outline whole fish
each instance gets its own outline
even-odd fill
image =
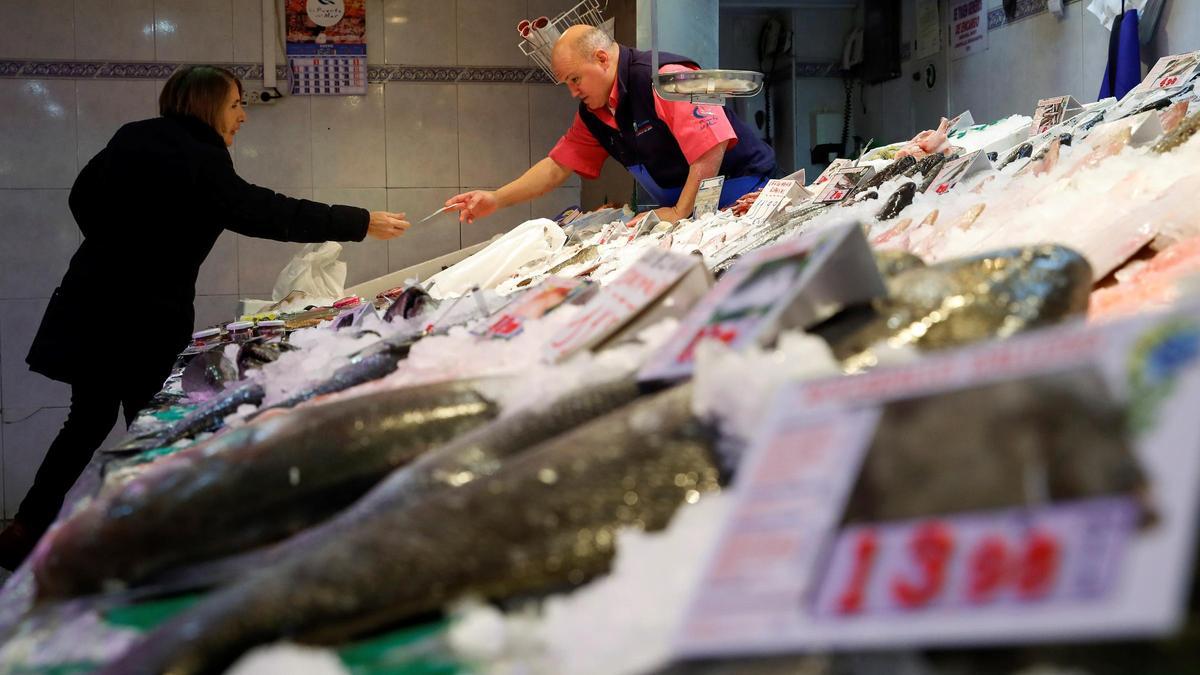
[[[1001,170],[1017,160],[1031,157],[1034,149],[1032,143],[1028,142],[1023,142],[1011,151],[996,167],[997,170]]]
[[[550,268],[546,273],[548,275],[557,275],[569,267],[576,265],[582,265],[593,262],[599,259],[599,246],[587,246],[568,258]]]
[[[47,535],[36,550],[34,568],[40,597],[74,596],[141,580],[181,564],[238,552],[286,537],[329,516],[359,498],[387,474],[422,453],[496,416],[496,406],[477,392],[470,381],[386,391],[316,406],[231,430],[208,444],[158,461],[133,480],[102,494]]]
[[[386,311],[383,318],[385,322],[391,323],[397,319],[408,319],[418,316],[428,307],[433,307],[437,304],[424,289],[414,284],[398,294]]]
[[[1174,130],[1166,134],[1152,147],[1152,151],[1160,154],[1169,152],[1190,140],[1200,129],[1200,111],[1187,117],[1177,124]]]
[[[925,157],[918,161],[911,167],[902,174],[906,177],[915,177],[919,175],[925,178],[929,178],[931,174],[936,175],[946,160],[946,156],[941,153],[935,153]]]
[[[1096,371],[1080,370],[990,384],[886,403],[848,504],[846,522],[876,522],[966,512],[1018,507],[1104,496],[1145,494],[1146,478],[1131,450],[1126,429],[1126,415]]]
[[[277,340],[268,342],[254,340],[243,344],[238,351],[237,364],[240,377],[244,378],[249,370],[254,369],[275,361],[285,352],[299,349],[287,342]]]
[[[925,170],[921,172],[923,178],[918,188],[918,192],[926,193],[940,174],[946,163],[952,160],[952,157],[940,154],[930,156],[938,160],[932,163]]]
[[[256,383],[244,383],[203,403],[181,419],[150,435],[132,438],[122,443],[108,452],[117,453],[134,453],[171,445],[178,441],[222,426],[225,417],[236,412],[239,407],[247,404],[256,405],[262,402],[265,395],[264,389]]]
[[[1002,250],[910,270],[886,280],[890,297],[875,302],[876,318],[854,334],[832,346],[847,372],[858,372],[877,365],[874,347],[882,342],[894,347],[910,345],[923,349],[937,349],[1010,336],[1016,333],[1055,323],[1085,313],[1092,285],[1092,270],[1086,259],[1068,248],[1050,244]]]
[[[917,189],[916,183],[909,182],[900,186],[885,203],[884,207],[876,214],[876,218],[881,221],[889,220],[896,217],[902,211],[911,204],[915,196]]]
[[[413,502],[383,485],[341,517],[329,537],[293,557],[220,589],[147,636],[102,672],[113,674],[171,673],[178,675],[219,672],[246,650],[282,637],[321,642],[336,641],[440,608],[467,592],[500,599],[581,583],[607,570],[613,557],[615,532],[621,525],[656,530],[665,526],[680,504],[696,501],[702,493],[718,489],[718,474],[706,432],[690,415],[690,387],[684,386],[635,402],[527,451],[490,477]]]
[[[635,378],[623,377],[565,394],[547,405],[520,410],[484,424],[425,454],[394,472],[372,492],[376,496],[387,495],[389,509],[423,499],[425,494],[443,488],[457,488],[495,473],[514,457],[548,439],[561,434],[628,403],[641,394]],[[226,582],[267,564],[275,563],[308,547],[339,529],[345,517],[340,517],[299,534],[273,547],[184,569],[153,581],[175,590],[187,590]],[[360,511],[375,508],[372,499],[364,499],[355,507]]]
[[[328,378],[296,393],[282,401],[262,408],[250,415],[246,420],[251,421],[270,410],[293,407],[303,402],[317,397],[342,391],[361,384],[379,379],[395,371],[400,361],[406,358],[415,339],[405,336],[380,341],[351,358],[349,362],[339,368]]]
[[[888,181],[901,175],[916,165],[917,160],[909,155],[907,155],[896,160],[889,165],[885,167],[871,178],[855,188],[847,197],[847,199],[852,198],[856,195],[878,187]]]

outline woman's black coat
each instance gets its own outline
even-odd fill
[[[224,229],[250,236],[293,242],[361,241],[366,235],[370,213],[360,208],[328,205],[289,197],[250,184],[238,177],[222,137],[210,126],[192,117],[162,117],[125,124],[79,174],[70,193],[69,207],[84,237],[60,285],[53,294],[27,359],[32,370],[65,383],[114,382],[114,378],[165,378],[177,353],[187,344],[193,327],[195,284],[200,267]]]

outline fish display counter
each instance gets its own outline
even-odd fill
[[[1186,604],[1194,568],[1200,429],[1191,413],[1200,395],[1200,310],[1191,280],[1200,269],[1200,214],[1192,202],[1200,177],[1200,105],[1193,78],[1160,88],[1152,78],[1121,101],[1050,106],[983,125],[964,115],[862,158],[839,160],[811,184],[779,179],[731,208],[669,223],[616,208],[529,221],[426,279],[316,308],[294,301],[198,333],[159,394],[119,445],[96,455],[52,529],[0,595],[0,668],[6,672],[200,673],[245,672],[649,673],[868,672],[1186,672],[1195,666],[1197,606]]]

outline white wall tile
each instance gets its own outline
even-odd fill
[[[497,211],[489,217],[477,220],[473,223],[461,223],[461,245],[465,247],[487,240],[497,234],[506,232],[530,219],[531,209],[531,203],[527,202]],[[463,191],[486,188],[474,187],[464,187]]]
[[[1143,61],[1152,65],[1157,59],[1168,55],[1185,53],[1200,49],[1200,4],[1194,0],[1166,0],[1151,44],[1143,48]]]
[[[80,241],[80,233],[68,208],[68,191],[64,189],[40,190],[12,189],[0,189],[0,298],[48,298],[59,283]]]
[[[238,62],[261,63],[263,54],[262,47],[262,4],[253,0],[233,0],[232,9],[233,61]],[[284,63],[284,51],[279,47],[284,41],[276,40],[277,63]],[[276,20],[276,31],[280,30],[282,23]],[[277,4],[277,11],[284,9]]]
[[[77,121],[77,163],[80,168],[105,147],[116,131],[125,123],[157,116],[158,111],[157,100],[159,89],[154,81],[92,80],[77,80],[76,85]]]
[[[77,172],[76,149],[76,107],[75,82],[68,80],[14,80],[0,80],[0,100],[5,101],[5,114],[0,117],[0,188],[38,188],[71,187]]]
[[[1089,12],[1080,12],[1081,18],[1079,27],[1082,37],[1082,76],[1081,87],[1086,98],[1078,99],[1084,103],[1095,101],[1099,93],[1106,68],[1110,33],[1104,27],[1097,17]],[[1200,5],[1195,5],[1198,11],[1196,20],[1200,22]],[[1200,49],[1200,38],[1196,46]],[[1169,7],[1178,3],[1168,3]]]
[[[573,123],[578,107],[578,103],[563,86],[539,85],[528,85],[529,105],[530,166],[545,158],[561,137]],[[579,175],[573,173],[564,185],[577,187],[580,183]]]
[[[950,86],[951,114],[956,114],[969,109],[974,119],[980,123],[992,121],[998,116],[992,114],[989,79],[991,66],[987,52],[972,55],[950,63]]]
[[[194,302],[195,320],[195,326],[197,330],[219,324],[229,323],[237,318],[238,295],[197,295]],[[269,294],[259,299],[269,299]]]
[[[547,218],[552,219],[566,208],[580,205],[580,188],[576,186],[559,188],[550,191],[544,195],[533,200],[530,204],[530,214],[532,218]]]
[[[70,400],[70,387],[29,371],[25,359],[41,321],[48,300],[42,299],[24,300],[0,300],[0,383],[0,387],[5,393],[5,410],[17,412],[36,409],[45,406],[67,406]]]
[[[501,186],[517,178],[529,168],[529,107],[526,85],[492,84],[459,84],[459,161],[462,184],[469,185]]]
[[[363,242],[341,242],[343,249],[339,259],[347,263],[346,287],[377,278],[388,272],[388,259],[389,243],[367,237]],[[314,201],[330,204],[340,204],[359,207],[372,211],[387,210],[387,191],[383,188],[357,189],[322,189],[313,190]],[[410,218],[415,214],[408,214]]]
[[[458,86],[453,84],[387,83],[386,90],[387,183],[389,187],[428,187],[441,186],[454,187],[460,185],[458,142]]]
[[[403,188],[387,190],[387,206],[390,211],[406,212],[413,225],[403,236],[388,241],[389,259],[389,271],[399,270],[457,250],[461,248],[459,224],[455,213],[441,214],[420,225],[415,222],[441,207],[457,190],[449,191],[443,188]]]
[[[68,411],[66,407],[42,408],[17,421],[6,421],[3,426],[4,442],[4,505],[5,517],[10,518],[16,513],[21,501],[32,484],[36,472],[50,445],[66,420]]]
[[[1075,93],[1080,90],[1082,71],[1082,36],[1077,24],[1073,25],[1048,12],[1008,25],[989,35],[988,59],[991,66],[989,75],[991,111],[994,116],[1006,116],[1018,113],[1031,116],[1039,99]],[[1067,14],[1077,14],[1081,9],[1080,4],[1066,6]],[[1054,52],[1048,51],[1051,44]]]
[[[527,16],[526,0],[492,0],[485,2],[474,0],[457,0],[457,32],[458,64],[463,65],[521,66],[529,64],[529,59],[523,54],[518,45],[520,39],[516,32],[516,25]]]
[[[384,0],[366,0],[366,31],[368,64],[381,64],[385,63],[386,48],[385,39]]]
[[[233,156],[238,174],[249,182],[274,189],[286,186],[311,188],[313,184],[313,153],[311,144],[303,142],[311,137],[312,113],[312,96],[289,96],[267,105],[249,106],[246,111],[247,120],[236,135]],[[261,81],[245,82],[247,87],[261,87]]]
[[[156,56],[158,60],[203,63],[219,63],[233,61],[233,27],[232,0],[155,0]]]
[[[324,96],[312,97],[312,133],[313,185],[319,187],[385,187],[386,167],[384,133],[384,84],[370,84],[366,96]]]
[[[0,25],[5,26],[4,37],[0,42],[0,58],[29,59],[69,59],[75,57],[74,30],[74,0],[0,0]]]
[[[237,294],[239,289],[238,278],[238,234],[227,230],[221,234],[200,269],[196,284],[196,294],[207,295]]]
[[[386,62],[390,64],[423,65],[447,65],[457,63],[458,34],[455,2],[440,2],[434,3],[418,0],[384,0],[382,10],[386,47]]]
[[[75,0],[74,6],[75,44],[75,56],[80,59],[152,61],[155,57],[154,12],[154,0]]]

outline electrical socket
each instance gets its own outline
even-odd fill
[[[282,98],[283,94],[276,88],[248,88],[243,90],[243,105],[252,105],[271,104],[276,100]]]

